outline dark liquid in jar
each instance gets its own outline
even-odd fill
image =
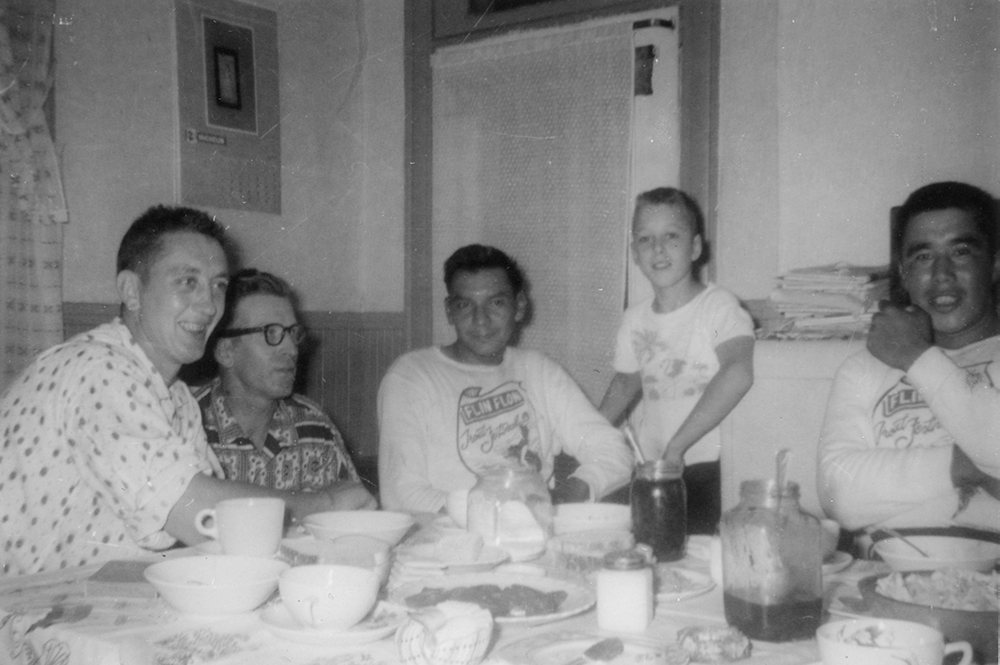
[[[636,476],[631,485],[631,503],[633,519],[633,529],[636,542],[646,544],[651,547],[658,562],[667,562],[679,560],[684,556],[686,533],[686,495],[683,481],[680,477],[650,479]]]
[[[822,598],[818,598],[765,605],[749,602],[728,593],[724,593],[724,602],[725,616],[727,623],[738,628],[750,638],[773,642],[780,642],[812,638],[821,622],[822,608]]]

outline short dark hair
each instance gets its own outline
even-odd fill
[[[515,260],[498,248],[477,244],[471,244],[457,249],[444,263],[444,281],[449,295],[451,295],[455,277],[458,272],[467,272],[474,273],[489,269],[498,268],[504,270],[515,295],[526,293],[527,285],[526,279],[522,270]]]
[[[293,310],[297,311],[297,300],[294,292],[289,284],[284,280],[276,275],[253,268],[244,268],[231,275],[226,293],[224,313],[215,330],[220,333],[226,330],[231,326],[238,304],[247,297],[258,294],[278,296],[286,299],[292,304]]]
[[[957,209],[968,213],[972,218],[977,228],[987,241],[989,254],[993,255],[997,248],[997,204],[992,195],[982,189],[966,183],[951,181],[945,181],[928,184],[912,192],[896,213],[892,241],[894,252],[893,260],[898,263],[901,259],[902,243],[908,225],[913,218],[926,212],[948,209]]]
[[[705,221],[703,213],[697,201],[690,195],[679,189],[671,187],[658,187],[641,193],[637,196],[632,221],[632,228],[633,232],[640,213],[647,208],[662,205],[669,205],[682,207],[687,213],[691,226],[691,230],[695,236],[701,236],[703,241],[705,240]]]
[[[216,241],[222,248],[228,264],[232,268],[236,263],[236,251],[221,224],[202,211],[186,207],[158,205],[150,208],[133,222],[121,240],[117,256],[117,273],[127,270],[135,271],[143,280],[148,278],[150,268],[162,252],[164,236],[171,233],[190,232],[200,234]]]

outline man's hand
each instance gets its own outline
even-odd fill
[[[374,510],[378,508],[378,501],[366,490],[362,484],[351,481],[342,481],[329,486],[326,491],[332,503],[331,510],[343,511],[350,510]]]
[[[676,448],[668,444],[661,457],[661,460],[665,462],[668,467],[678,467],[682,469],[684,468],[684,452],[678,452]]]
[[[590,496],[590,489],[588,484],[581,479],[571,476],[564,481],[557,483],[551,493],[552,502],[555,504],[583,502],[589,500]]]
[[[954,445],[950,471],[953,485],[959,489],[981,488],[994,498],[1000,501],[1000,480],[987,474],[977,467],[958,445]]]
[[[874,314],[867,340],[867,348],[872,355],[889,366],[906,372],[920,355],[933,345],[933,330],[930,316],[923,310],[917,306],[899,307],[884,300],[879,303],[879,312]]]

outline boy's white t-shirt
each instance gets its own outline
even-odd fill
[[[753,320],[733,294],[709,282],[704,291],[675,311],[663,314],[654,311],[652,297],[626,309],[617,337],[613,366],[618,373],[641,373],[643,393],[641,403],[637,409],[639,443],[647,459],[659,459],[670,440],[691,412],[719,368],[715,347],[727,340],[742,336],[753,336]],[[685,465],[719,459],[720,443],[719,431],[716,427],[685,452]]]

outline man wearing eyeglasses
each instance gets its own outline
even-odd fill
[[[282,490],[317,490],[338,481],[360,480],[339,432],[317,403],[293,392],[300,346],[305,340],[308,332],[297,320],[294,294],[288,284],[275,275],[254,269],[243,269],[231,277],[226,296],[225,313],[215,335],[213,354],[219,369],[217,378],[195,391],[208,441],[218,458],[227,478]]]

